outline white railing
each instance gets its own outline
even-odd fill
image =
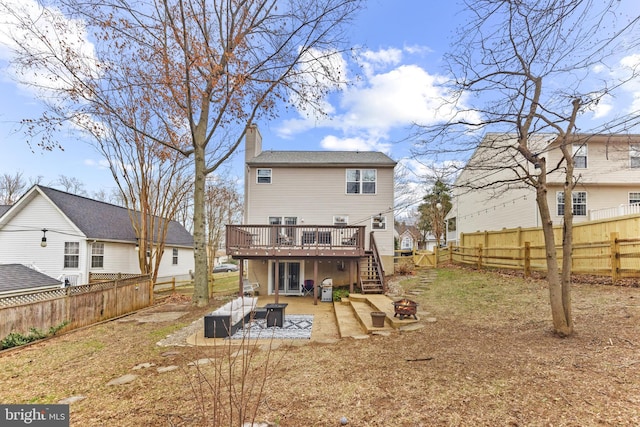
[[[596,220],[612,218],[620,216],[630,215],[635,214],[640,214],[640,203],[634,204],[622,204],[616,207],[607,208],[595,210],[589,210],[588,220]]]

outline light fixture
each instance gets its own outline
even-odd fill
[[[48,230],[45,228],[44,227],[41,231],[43,232],[43,236],[41,239],[41,244],[40,242],[41,247],[45,247],[47,246],[47,242],[46,233]]]
[[[436,205],[436,207],[438,210],[439,211],[443,210],[442,209],[442,205],[439,201]]]
[[[137,251],[139,251],[139,238],[136,238],[136,242],[135,249]]]

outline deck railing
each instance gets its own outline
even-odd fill
[[[339,226],[317,225],[227,225],[226,232],[226,243],[227,253],[242,252],[249,250],[263,250],[267,251],[276,249],[283,250],[321,250],[332,249],[359,252],[364,252],[365,244],[365,226]]]

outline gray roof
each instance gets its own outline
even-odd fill
[[[7,211],[11,208],[11,205],[0,205],[0,216],[1,216]]]
[[[68,193],[48,187],[38,186],[43,192],[89,239],[125,241],[136,242],[136,235],[129,216],[129,212],[126,208]],[[193,237],[182,225],[175,221],[171,221],[164,244],[193,247]]]
[[[34,288],[57,286],[61,285],[60,281],[21,264],[0,264],[0,292],[24,290]]]
[[[270,166],[309,167],[307,166],[324,167],[349,166],[366,166],[393,167],[397,163],[385,154],[380,152],[366,151],[264,151],[246,163],[250,165],[261,166]]]

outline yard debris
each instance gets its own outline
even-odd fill
[[[405,360],[409,362],[420,361],[427,361],[435,359],[432,357],[422,357],[420,358],[406,358]]]

